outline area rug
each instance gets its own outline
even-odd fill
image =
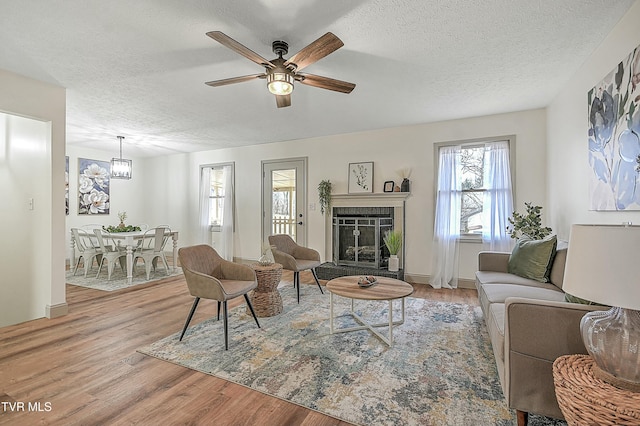
[[[97,267],[95,266],[89,271],[86,278],[84,276],[84,269],[80,268],[74,277],[72,270],[67,271],[66,278],[66,283],[78,286],[104,291],[115,291],[135,286],[165,279],[171,277],[182,275],[182,271],[179,267],[174,270],[170,265],[169,271],[169,275],[167,276],[163,266],[159,266],[155,272],[151,271],[150,280],[146,280],[146,271],[143,264],[138,264],[134,267],[132,283],[128,284],[126,273],[123,273],[119,266],[115,267],[110,280],[107,280],[107,272],[104,266],[99,276],[96,279]]]
[[[439,302],[413,298],[406,298],[406,322],[394,328],[394,346],[388,347],[366,330],[331,335],[328,330],[329,296],[305,287],[298,306],[292,286],[288,285],[280,289],[285,308],[280,315],[259,319],[262,328],[258,328],[244,305],[231,310],[229,321],[229,350],[225,352],[222,322],[212,319],[190,327],[181,343],[177,333],[138,350],[142,353],[230,381],[355,424],[368,425],[516,425],[515,414],[506,407],[480,308],[463,304]],[[388,303],[356,301],[356,309],[363,317],[379,322],[385,322]],[[357,325],[347,312],[350,306],[346,298],[334,297],[334,309],[341,314],[335,324],[337,328]],[[555,424],[550,419],[530,415],[530,425]],[[394,312],[399,314],[400,302],[395,301]]]

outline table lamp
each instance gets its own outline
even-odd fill
[[[617,387],[640,392],[640,226],[632,226],[628,225],[572,225],[563,285],[563,290],[574,296],[604,305],[611,306],[609,310],[589,312],[581,320],[580,328],[585,347],[594,360],[594,375],[599,378]]]

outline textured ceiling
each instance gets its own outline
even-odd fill
[[[150,156],[240,146],[415,124],[542,107],[546,106],[632,5],[633,0],[363,0],[339,1],[305,0],[108,0],[0,0],[0,68],[67,88],[67,144],[113,151],[118,147],[117,135],[125,136],[125,156]],[[348,95],[298,84],[292,95],[292,107],[278,109],[263,79],[216,88],[208,87],[203,82],[262,72],[262,68],[205,36],[206,31],[220,30],[268,59],[272,59],[271,42],[277,39],[288,41],[290,56],[329,30],[342,39],[345,46],[304,70],[311,73],[356,83],[356,89]]]

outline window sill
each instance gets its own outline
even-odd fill
[[[480,236],[465,235],[461,235],[457,240],[461,243],[474,243],[479,244],[483,243],[482,237]]]

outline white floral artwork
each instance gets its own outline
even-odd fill
[[[349,163],[349,176],[348,193],[373,193],[373,162],[362,162],[360,163]]]
[[[110,200],[109,192],[110,186],[109,162],[79,158],[78,202],[79,200],[78,214],[109,214]]]

